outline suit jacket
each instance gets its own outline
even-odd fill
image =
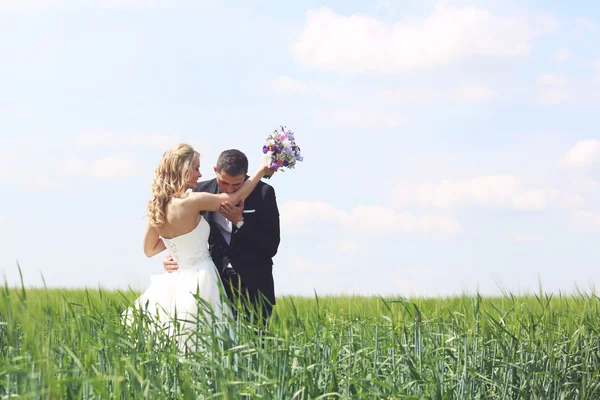
[[[246,198],[243,212],[244,224],[240,229],[234,228],[229,246],[213,220],[214,212],[206,211],[201,213],[210,225],[209,248],[211,256],[217,268],[223,277],[224,263],[224,257],[227,256],[232,266],[239,276],[243,285],[253,292],[261,292],[271,303],[275,304],[274,282],[272,273],[273,263],[272,258],[276,255],[280,241],[280,226],[279,215],[274,188],[260,180],[252,193]],[[198,183],[195,191],[199,192],[218,193],[218,187],[216,179]]]

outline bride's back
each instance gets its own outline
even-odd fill
[[[199,224],[201,216],[194,207],[191,207],[188,195],[184,198],[172,198],[166,206],[165,213],[165,222],[162,227],[158,228],[159,235],[164,238],[174,238],[190,232]]]

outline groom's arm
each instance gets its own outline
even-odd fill
[[[240,229],[235,232],[236,240],[244,243],[244,248],[248,245],[254,247],[259,253],[265,257],[272,258],[276,255],[280,241],[280,221],[274,188],[270,186],[264,186],[263,191],[263,203],[261,206],[261,216],[254,221],[244,221],[244,225]]]

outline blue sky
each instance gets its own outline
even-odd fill
[[[538,290],[539,281],[546,291],[571,291],[577,286],[587,290],[600,279],[598,244],[600,237],[600,46],[600,7],[593,2],[479,1],[266,2],[252,1],[234,3],[149,0],[26,0],[0,2],[0,255],[0,271],[11,284],[18,280],[17,259],[21,266],[26,284],[70,287],[145,288],[151,275],[162,272],[161,257],[146,259],[141,248],[145,209],[154,170],[163,151],[177,142],[187,142],[199,148],[204,178],[213,178],[212,167],[221,149],[236,147],[244,151],[256,167],[265,135],[282,123],[293,129],[306,157],[302,164],[273,178],[282,217],[282,242],[274,263],[277,294],[339,294],[451,295],[466,291],[497,295],[503,289],[519,293]]]

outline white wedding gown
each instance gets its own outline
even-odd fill
[[[186,340],[190,333],[197,332],[202,325],[211,329],[218,325],[226,325],[227,329],[220,329],[220,333],[227,331],[231,332],[230,322],[232,317],[230,307],[222,301],[223,297],[222,283],[208,250],[208,239],[210,231],[210,224],[202,217],[199,223],[192,231],[171,239],[161,238],[165,244],[170,254],[178,265],[178,271],[151,276],[151,283],[148,289],[135,301],[134,305],[137,309],[150,314],[155,319],[169,327],[169,332],[173,332],[173,320],[175,316],[181,327],[179,331],[182,336],[179,342],[180,347],[191,346]],[[199,306],[196,295],[203,300]],[[127,316],[129,325],[132,319]]]

